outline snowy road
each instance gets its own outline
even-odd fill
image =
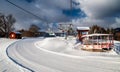
[[[17,41],[18,40],[12,40],[4,38],[0,38],[0,72],[30,72],[28,70],[23,68],[16,64],[8,58],[7,53],[6,55],[6,50],[8,46]]]
[[[61,40],[56,43],[56,40],[46,39],[24,39],[26,40],[21,40],[15,43],[9,47],[7,51],[9,56],[22,66],[36,72],[120,72],[120,57],[118,55],[106,56],[80,56],[66,55],[62,54],[61,55],[62,51],[68,50],[69,44],[65,41],[63,40]],[[38,41],[42,42],[39,44],[40,48],[37,48],[34,43]],[[62,48],[65,47],[67,48]],[[63,41],[63,43],[61,42]],[[60,54],[59,52],[60,50]],[[49,44],[51,45],[48,45]],[[57,47],[59,48],[56,48]],[[62,49],[59,49],[60,48]]]

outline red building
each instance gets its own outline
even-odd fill
[[[12,32],[9,34],[9,38],[12,39],[21,39],[22,37],[20,32]]]
[[[81,41],[82,40],[82,36],[85,35],[87,35],[90,29],[89,27],[77,27],[77,33],[78,31],[77,38]]]

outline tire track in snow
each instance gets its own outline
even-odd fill
[[[8,46],[6,50],[6,54],[10,60],[12,60],[14,63],[23,68],[26,69],[31,72],[35,72],[35,71],[21,64],[15,60],[11,57],[9,55],[8,51],[9,47],[13,45],[17,42],[19,41],[17,41],[13,43]]]

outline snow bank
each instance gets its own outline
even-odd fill
[[[76,43],[76,39],[72,37],[68,37],[66,41],[66,39],[63,38],[65,37],[57,37],[53,38],[45,38],[45,39],[41,41],[37,41],[35,44],[37,45],[37,47],[45,49],[50,51],[59,52],[64,52],[64,51],[73,49]]]
[[[38,45],[41,47],[45,47],[43,48],[49,50],[54,51],[58,51],[59,52],[64,50],[68,45],[65,41],[58,38],[47,38],[42,41],[40,41]]]
[[[58,38],[60,37],[56,38],[47,38],[42,41],[39,41],[35,43],[35,46],[38,48],[43,50],[44,48],[44,50],[49,52],[52,51],[51,53],[55,53],[56,51],[56,54],[60,53],[61,55],[65,54],[70,55],[74,55],[71,57],[76,56],[80,56],[78,57],[83,56],[94,56],[95,58],[95,56],[99,57],[97,56],[106,57],[111,57],[118,56],[118,54],[114,51],[113,50],[108,52],[92,52],[84,51],[80,49],[79,49],[75,49],[79,47],[80,48],[80,43],[77,43],[76,45],[76,39],[73,37],[69,38],[66,40],[63,38]]]

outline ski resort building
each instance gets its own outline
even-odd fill
[[[90,29],[89,27],[77,27],[77,38],[81,41],[82,40],[82,36],[85,35],[87,35]]]
[[[99,52],[104,51],[110,51],[113,47],[114,43],[113,36],[112,34],[90,34],[82,36],[82,48],[80,49],[91,51],[101,51]]]

